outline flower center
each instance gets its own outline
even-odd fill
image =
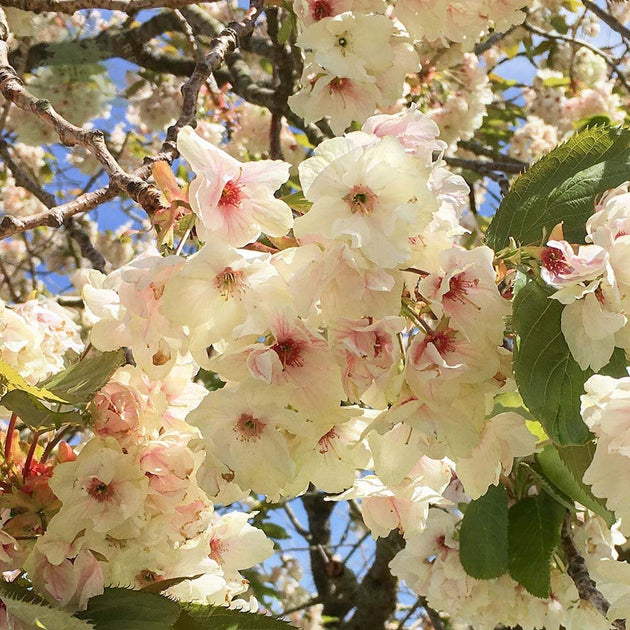
[[[388,344],[387,338],[377,333],[376,332],[373,347],[374,358],[378,358],[386,349]]]
[[[149,285],[155,300],[159,300],[162,296],[164,292],[165,287],[165,283],[155,282],[151,282]]]
[[[350,83],[350,79],[343,77],[336,77],[330,81],[329,86],[332,92],[338,93],[346,90]]]
[[[219,207],[225,208],[232,207],[238,207],[241,200],[241,189],[236,180],[229,180],[224,186],[218,203]]]
[[[452,277],[449,281],[449,291],[443,295],[445,300],[458,301],[462,303],[468,303],[474,306],[476,306],[467,296],[469,290],[478,286],[480,280],[476,279],[470,280],[466,279],[465,273],[462,272]]]
[[[228,550],[228,545],[224,541],[219,538],[213,538],[210,542],[210,552],[209,557],[217,562],[217,563],[222,564],[223,562],[223,553]]]
[[[113,488],[111,484],[107,484],[95,477],[93,477],[88,484],[88,494],[98,502],[102,502],[110,500],[113,496],[114,492]]]
[[[548,270],[552,274],[556,276],[568,273],[571,271],[571,266],[566,261],[565,255],[560,249],[553,247],[546,247],[542,249],[541,258],[541,262],[544,268]]]
[[[330,3],[326,0],[317,0],[312,6],[311,13],[312,17],[316,22],[324,18],[332,16],[333,11]]]
[[[328,452],[332,446],[331,444],[332,440],[338,437],[338,435],[335,431],[334,427],[318,440],[319,450],[320,454],[324,454]]]
[[[228,266],[215,277],[215,286],[222,296],[227,300],[231,297],[234,297],[235,293],[242,293],[246,285],[243,271],[235,270]]]
[[[440,355],[443,356],[455,350],[455,345],[454,341],[455,331],[452,329],[447,329],[442,331],[433,333],[430,336],[428,343],[432,343]]]
[[[278,356],[284,368],[291,367],[300,367],[303,365],[303,361],[301,349],[302,344],[292,339],[285,339],[287,340],[277,341],[272,347]]]
[[[353,214],[359,213],[366,216],[370,215],[373,211],[376,205],[377,196],[369,187],[362,185],[355,185],[343,199],[348,205]]]
[[[258,440],[266,426],[267,425],[250,414],[241,414],[236,425],[235,430],[239,435],[239,440],[244,441]]]

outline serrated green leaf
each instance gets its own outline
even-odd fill
[[[181,609],[177,603],[165,597],[153,593],[121,588],[106,588],[103,594],[89,599],[87,610],[76,613],[76,616],[93,624],[95,630],[150,630],[171,630],[180,615]]]
[[[277,618],[253,613],[247,613],[218,606],[205,606],[193,604],[182,604],[185,614],[179,619],[173,630],[288,630],[293,627],[286,622]],[[197,625],[191,625],[193,621]]]
[[[54,609],[44,600],[29,590],[17,584],[0,581],[0,600],[6,607],[8,613],[31,627],[43,630],[93,630],[93,626],[88,622],[78,619],[66,611]]]
[[[597,514],[604,519],[610,528],[616,520],[615,515],[604,506],[606,502],[594,496],[588,486],[582,482],[583,474],[591,463],[594,450],[594,444],[590,442],[582,446],[566,447],[556,447],[549,445],[535,456],[544,476],[566,495]]]
[[[611,121],[609,116],[602,114],[597,114],[582,118],[576,121],[572,122],[573,129],[580,130],[593,126],[609,125]]]
[[[172,629],[173,630],[207,630],[208,627],[206,625],[205,627],[193,618],[184,610],[182,610],[179,616]]]
[[[0,401],[2,405],[17,415],[23,423],[32,429],[39,430],[54,427],[59,427],[64,424],[84,425],[86,417],[78,411],[74,410],[63,412],[51,410],[36,398],[23,391],[15,390],[6,394]]]
[[[504,487],[501,483],[499,486],[490,486],[484,495],[468,504],[462,522],[460,532],[460,560],[465,571],[472,577],[479,579],[492,579],[502,575],[508,570],[508,509],[507,494]]]
[[[546,493],[542,492],[537,496],[523,499],[511,507],[508,514],[509,571],[511,577],[525,587],[528,592],[537,597],[548,598],[550,594],[550,568],[552,554],[560,542],[561,529],[566,509]]]
[[[539,243],[558,223],[563,222],[564,237],[571,243],[584,243],[586,219],[593,213],[595,196],[628,180],[630,165],[630,129],[603,127],[591,127],[574,135],[566,142],[543,157],[516,180],[497,211],[486,234],[486,243],[496,251],[508,246],[510,236],[523,245]]]
[[[115,370],[125,364],[125,356],[122,350],[99,353],[97,355],[86,358],[70,366],[61,372],[50,377],[41,384],[57,395],[72,403],[87,403],[92,399],[94,394],[108,382]]]
[[[540,422],[551,439],[561,445],[573,445],[588,442],[590,434],[580,415],[580,397],[584,392],[584,383],[594,373],[590,370],[583,371],[572,357],[561,330],[561,315],[563,307],[558,301],[549,298],[551,291],[534,281],[529,281],[518,293],[513,302],[513,323],[518,335],[514,351],[513,367],[520,394],[527,407]],[[618,377],[625,373],[625,356],[622,350],[616,349],[610,364],[601,371]]]
[[[36,386],[30,384],[11,366],[0,359],[0,383],[6,392],[18,391],[22,391],[37,399],[53,402],[63,403],[67,401],[45,387],[40,385]]]
[[[576,511],[573,501],[552,484],[541,472],[526,462],[520,462],[518,467],[525,469],[534,480],[540,488],[548,494],[556,501],[572,512]]]

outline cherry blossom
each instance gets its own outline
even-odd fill
[[[289,164],[279,161],[239,162],[217,147],[204,140],[187,126],[178,134],[178,149],[191,166],[197,176],[190,185],[189,194],[191,206],[198,219],[197,230],[201,238],[205,240],[214,236],[235,247],[239,247],[256,240],[262,231],[271,236],[284,236],[292,224],[291,211],[285,203],[275,198],[273,194],[289,177]]]

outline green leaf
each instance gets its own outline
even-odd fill
[[[10,614],[31,627],[42,630],[93,630],[93,626],[85,621],[79,620],[68,612],[53,608],[44,600],[38,596],[32,591],[18,584],[5,582],[0,580],[0,601],[5,605],[7,610]]]
[[[291,538],[291,537],[283,527],[275,523],[269,522],[268,521],[260,524],[259,527],[267,536],[267,537],[278,540],[285,540]]]
[[[581,130],[588,127],[605,125],[609,125],[611,122],[610,117],[604,114],[597,114],[595,115],[588,116],[571,123],[574,129]]]
[[[309,210],[313,204],[303,196],[305,195],[301,191],[297,191],[284,196],[280,199],[283,201],[290,207],[298,212],[298,213],[303,214]]]
[[[525,469],[534,480],[536,484],[556,501],[574,513],[576,510],[573,501],[550,482],[538,469],[526,462],[522,461],[519,464],[519,468]]]
[[[566,509],[543,491],[537,496],[523,499],[511,507],[508,514],[509,570],[511,577],[525,587],[532,595],[542,598],[548,598],[550,594],[550,568],[552,554],[560,541],[561,529]]]
[[[42,384],[56,394],[73,403],[87,403],[93,398],[94,394],[108,382],[115,370],[125,364],[125,356],[122,350],[101,353],[82,360],[70,366],[61,372],[46,379]]]
[[[514,412],[529,420],[533,420],[533,417],[529,411],[525,406],[519,392],[505,392],[494,397],[494,407],[489,417],[493,417],[501,413],[508,412]]]
[[[605,507],[605,501],[595,497],[588,486],[582,482],[583,474],[591,463],[595,446],[590,442],[582,446],[566,447],[556,447],[549,445],[541,452],[536,455],[536,459],[545,477],[565,494],[585,507],[594,512],[604,519],[609,527],[615,523],[616,519],[614,514]]]
[[[280,601],[280,592],[269,584],[264,582],[259,572],[252,569],[239,570],[239,573],[249,582],[249,588],[257,599],[261,602],[265,603],[272,600]]]
[[[59,427],[64,424],[71,424],[82,425],[86,423],[86,416],[76,410],[72,410],[63,412],[51,410],[36,398],[23,391],[14,390],[6,394],[0,401],[2,405],[11,411],[16,413],[22,422],[32,429],[39,430],[54,427]]]
[[[294,627],[286,622],[277,618],[253,613],[246,613],[219,606],[206,606],[191,604],[182,604],[184,611],[173,630],[288,630]]]
[[[482,497],[470,502],[466,508],[460,531],[460,560],[465,571],[472,577],[479,579],[492,579],[502,575],[508,570],[508,511],[507,492],[502,484],[498,486],[490,486],[487,491]]]
[[[64,403],[66,401],[51,391],[41,386],[34,386],[30,384],[11,366],[0,359],[0,382],[5,392],[22,391],[37,399],[46,400],[52,402]]]
[[[552,76],[544,79],[542,83],[543,86],[552,88],[555,87],[566,87],[570,85],[571,81],[569,77],[558,77]]]
[[[295,20],[293,13],[290,13],[287,17],[282,24],[278,33],[278,43],[283,44],[287,42],[291,36],[291,34],[294,30]]]
[[[96,630],[151,630],[171,630],[180,614],[180,608],[177,603],[165,597],[156,594],[121,588],[106,588],[103,594],[92,598],[88,602],[87,610],[76,613],[77,617],[91,622]]]
[[[567,34],[569,28],[564,18],[560,15],[550,17],[550,22],[554,29],[561,34]]]
[[[513,365],[519,391],[528,409],[540,421],[549,437],[555,442],[561,445],[581,444],[589,440],[590,434],[580,415],[580,397],[584,392],[584,383],[594,373],[590,370],[583,371],[572,357],[561,330],[561,315],[563,307],[558,301],[549,298],[551,291],[534,281],[529,281],[518,293],[513,302],[513,323],[518,335],[515,346]],[[601,371],[611,375],[622,376],[625,372],[625,356],[622,350],[617,349],[610,364]]]
[[[214,372],[200,368],[200,369],[195,378],[195,381],[202,383],[205,388],[209,391],[214,391],[221,388],[225,386],[225,382],[221,380],[218,374]]]
[[[600,127],[591,127],[574,135],[566,142],[542,158],[517,179],[502,202],[486,234],[487,244],[496,251],[508,246],[510,236],[523,245],[540,243],[558,223],[563,222],[564,235],[567,241],[574,243],[584,242],[586,221],[593,212],[595,197],[607,190],[627,181],[630,168],[630,130],[622,128]]]

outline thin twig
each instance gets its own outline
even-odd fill
[[[310,542],[312,536],[308,529],[303,526],[299,521],[297,517],[289,505],[286,502],[283,506],[283,510],[284,510],[291,523],[297,532],[306,540]]]
[[[72,427],[71,425],[67,425],[59,430],[51,439],[46,446],[40,459],[40,462],[44,462],[48,459],[52,452],[55,447],[71,429]]]
[[[603,59],[606,63],[617,76],[619,80],[626,90],[630,93],[630,84],[627,80],[623,72],[618,67],[616,62],[608,54],[597,47],[581,39],[571,37],[556,33],[550,33],[528,23],[523,23],[523,27],[532,33],[551,40],[561,41],[586,48]]]
[[[109,176],[110,186],[118,191],[126,193],[135,201],[151,216],[163,208],[161,192],[154,186],[147,183],[137,176],[128,174],[119,164],[107,147],[103,131],[76,126],[68,121],[55,110],[49,101],[37,98],[28,91],[9,62],[9,50],[8,45],[9,31],[5,13],[0,8],[0,93],[20,109],[32,113],[55,130],[62,144],[69,146],[79,145],[89,150],[103,167]],[[10,220],[5,224],[6,218],[0,224],[0,230],[12,225]]]
[[[608,12],[590,0],[582,0],[582,4],[591,11],[612,29],[620,34],[625,39],[630,40],[630,30],[612,15]]]
[[[37,446],[40,433],[39,431],[33,431],[31,438],[31,444],[29,450],[27,454],[22,473],[22,478],[25,483],[30,469],[33,459],[35,451]]]
[[[11,450],[14,432],[18,417],[17,413],[13,412],[10,418],[5,439],[4,452],[4,457],[5,461],[9,461]]]

